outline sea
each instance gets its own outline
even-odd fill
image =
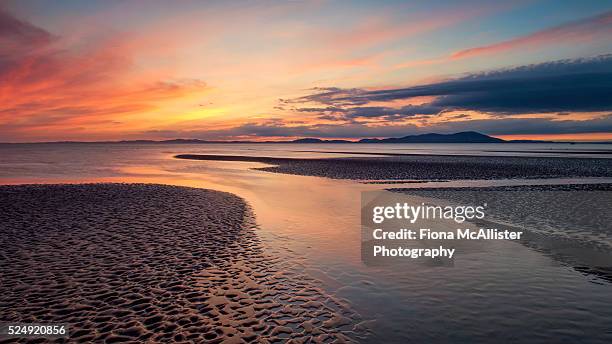
[[[39,143],[33,144],[0,144],[0,184],[75,183],[117,182],[124,183],[157,183],[213,189],[233,193],[245,199],[255,215],[257,232],[269,253],[281,256],[296,268],[314,278],[328,294],[345,301],[360,314],[371,335],[363,341],[375,343],[437,342],[482,343],[492,341],[546,343],[550,342],[612,343],[612,282],[591,270],[612,271],[612,260],[605,260],[612,244],[612,224],[604,222],[595,234],[573,223],[571,228],[565,228],[563,221],[545,222],[546,228],[539,228],[540,222],[512,223],[512,216],[503,219],[504,225],[514,225],[535,234],[534,242],[495,240],[457,253],[453,264],[434,265],[405,263],[370,265],[362,260],[361,201],[362,193],[389,189],[389,184],[274,173],[256,169],[267,165],[258,162],[184,160],[173,158],[178,154],[204,154],[307,158],[378,156],[382,153],[401,154],[553,157],[574,159],[593,158],[612,159],[612,144],[346,144],[153,144],[117,143]],[[610,176],[601,178],[571,178],[561,179],[436,181],[414,184],[393,184],[392,188],[484,187],[489,186],[594,183],[612,183]],[[587,252],[605,253],[592,267],[583,260],[571,260],[571,256],[585,253],[558,249],[561,242],[570,247],[587,247]],[[513,204],[522,201],[519,194],[503,194],[511,216]],[[424,194],[408,195],[416,202],[420,202]],[[553,216],[567,212],[561,203]],[[597,194],[604,200],[610,200],[608,194]]]

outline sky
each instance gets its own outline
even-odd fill
[[[37,1],[21,0],[0,2],[0,142],[81,141],[192,138],[215,140],[287,140],[304,137],[355,139],[369,137],[399,137],[412,134],[475,131],[507,139],[533,139],[591,141],[612,140],[612,1],[547,1],[525,0],[509,2],[475,1],[186,1]]]

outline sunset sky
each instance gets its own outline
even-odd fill
[[[341,138],[392,137],[431,132],[445,133],[472,130],[504,138],[529,138],[573,140],[612,140],[612,52],[612,1],[382,1],[55,1],[4,1],[0,3],[0,142],[193,138],[217,140],[286,140],[299,137]]]

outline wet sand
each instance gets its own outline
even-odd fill
[[[448,156],[442,155],[388,157],[320,158],[309,159],[219,155],[181,154],[174,157],[181,159],[259,162],[276,166],[256,168],[263,171],[299,175],[326,177],[336,179],[369,180],[468,180],[557,178],[592,177],[612,177],[612,159],[587,158],[583,159],[567,158],[523,157]]]
[[[297,269],[284,268],[282,259],[264,251],[255,231],[251,211],[242,199],[229,193],[193,188],[147,184],[81,184],[77,185],[42,185],[0,186],[0,245],[4,248],[0,254],[0,321],[13,322],[70,323],[70,341],[115,343],[127,341],[233,343],[248,342],[324,342],[357,340],[368,334],[359,316],[344,302],[325,293],[316,281]]]
[[[409,195],[447,200],[457,204],[488,204],[487,221],[481,221],[481,226],[498,228],[519,229],[525,233],[519,242],[583,273],[607,282],[612,282],[612,214],[610,210],[612,206],[612,184],[565,184],[563,185],[528,185],[485,187],[441,187],[424,189],[392,188],[387,190]]]

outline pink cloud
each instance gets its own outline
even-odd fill
[[[371,16],[368,20],[361,22],[356,26],[345,32],[329,32],[321,36],[327,37],[328,42],[335,47],[367,47],[395,40],[409,37],[458,24],[490,12],[499,10],[500,6],[496,5],[470,9],[462,8],[459,9],[455,8],[451,9],[431,15],[431,13],[413,13],[399,23],[392,19],[392,15],[388,13],[382,16]]]
[[[505,41],[493,44],[461,50],[451,54],[450,59],[458,59],[471,57],[486,54],[493,54],[523,47],[533,47],[553,44],[561,42],[567,43],[591,40],[595,37],[601,37],[609,39],[612,32],[612,11],[595,16],[564,24]]]
[[[116,122],[126,115],[144,113],[156,109],[160,102],[175,99],[205,89],[206,85],[200,80],[162,78],[158,75],[139,73],[135,70],[131,55],[133,47],[127,39],[115,37],[92,40],[85,45],[66,46],[66,42],[44,30],[0,10],[0,122],[6,130],[21,131],[25,135],[35,131],[54,129],[60,132],[68,130],[76,125],[95,125],[101,123]]]

